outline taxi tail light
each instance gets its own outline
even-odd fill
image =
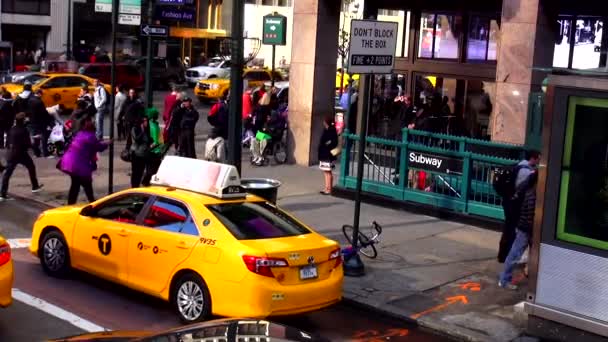
[[[339,267],[342,263],[342,259],[341,250],[342,249],[338,248],[334,250],[329,254],[329,260],[335,260],[335,263],[334,268],[335,268]]]
[[[5,243],[0,245],[0,266],[1,266],[9,262],[11,258],[11,249],[9,244],[7,243]]]
[[[252,272],[260,275],[274,278],[274,274],[273,274],[271,269],[274,267],[288,267],[288,263],[285,259],[277,258],[273,258],[252,256],[244,255],[242,258],[248,269]]]

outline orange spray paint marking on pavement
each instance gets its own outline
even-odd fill
[[[429,314],[433,312],[439,311],[453,304],[460,302],[464,304],[468,304],[468,300],[466,296],[462,295],[458,295],[460,296],[446,297],[446,302],[418,313],[412,315],[409,317],[413,319],[417,319],[423,316]]]
[[[409,336],[409,329],[392,328],[387,330],[383,332],[377,330],[373,330],[359,331],[354,334],[351,341],[366,342],[384,342],[392,338]]]
[[[470,282],[468,283],[462,284],[458,287],[463,290],[469,290],[475,292],[477,292],[481,290],[481,286],[480,283]]]

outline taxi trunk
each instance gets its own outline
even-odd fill
[[[259,275],[274,278],[282,285],[298,285],[322,281],[330,277],[333,270],[341,265],[341,258],[339,246],[334,242],[313,233],[296,236],[256,240],[240,240],[242,244],[261,253],[243,255],[243,260],[250,271]]]

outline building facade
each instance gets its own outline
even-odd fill
[[[540,92],[543,81],[549,73],[567,73],[573,69],[606,72],[606,56],[608,36],[603,34],[603,26],[608,17],[608,9],[602,2],[554,0],[437,0],[432,2],[416,0],[378,0],[365,2],[363,17],[399,22],[399,31],[394,74],[374,76],[374,104],[390,103],[399,92],[410,95],[417,104],[438,104],[450,116],[462,119],[467,135],[475,138],[519,144],[525,144],[530,96]],[[314,161],[317,135],[324,115],[331,110],[332,87],[318,87],[320,83],[333,84],[333,78],[317,76],[316,70],[323,70],[335,61],[336,56],[328,56],[326,46],[337,46],[340,42],[330,33],[339,31],[340,1],[303,0],[294,5],[294,31],[300,32],[304,25],[313,32],[307,34],[307,39],[297,40],[292,49],[292,80],[301,74],[313,72],[316,88],[309,88],[294,80],[291,89],[310,100],[314,105],[291,103],[290,113],[295,111],[303,118],[301,127],[295,127],[294,132],[310,132],[309,145],[299,143],[294,152],[297,161],[306,164]],[[390,137],[399,127],[389,107],[375,106],[370,115],[370,134]]]

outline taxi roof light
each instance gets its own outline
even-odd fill
[[[246,197],[246,192],[242,186],[238,172],[235,166],[195,159],[175,156],[166,156],[163,160],[156,174],[150,182],[155,185],[164,186],[170,188],[181,189],[211,196],[223,199],[238,198],[242,198]]]

